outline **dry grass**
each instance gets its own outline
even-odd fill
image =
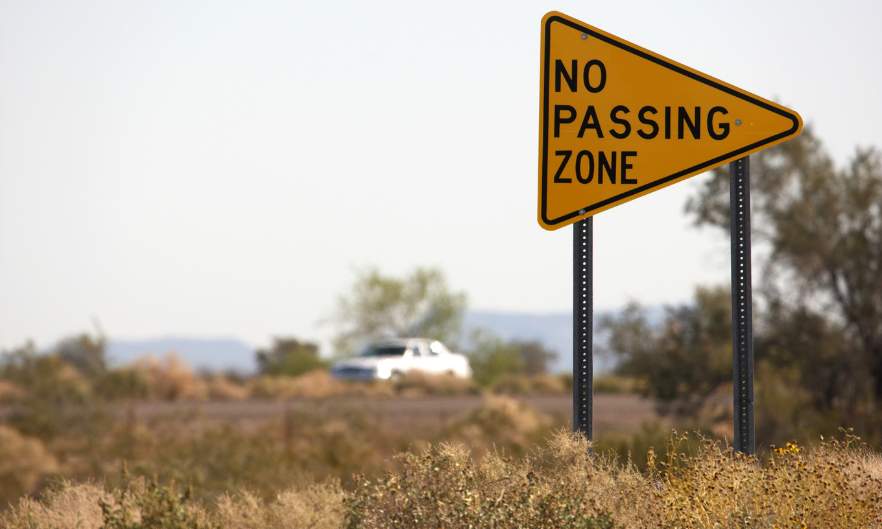
[[[19,403],[52,395],[64,395],[61,400],[88,403],[92,401],[111,402],[123,400],[128,401],[230,401],[250,399],[282,400],[303,398],[366,397],[372,398],[476,395],[483,391],[475,381],[446,374],[434,375],[412,371],[396,381],[351,382],[334,379],[326,369],[316,369],[298,376],[278,375],[257,375],[242,380],[218,374],[197,374],[173,352],[162,356],[145,356],[126,366],[112,369],[87,378],[70,365],[55,358],[44,358],[29,368],[28,379],[0,378],[0,404]],[[488,390],[498,393],[514,395],[547,394],[565,394],[571,386],[570,377],[558,375],[508,375]],[[34,388],[34,378],[42,381],[48,388]]]
[[[631,377],[623,376],[610,373],[594,376],[593,387],[594,391],[598,393],[617,394],[638,394],[642,392],[645,386],[645,382]]]
[[[362,396],[383,397],[393,395],[393,389],[390,384],[381,382],[367,383],[350,383],[335,379],[326,370],[315,370],[295,377],[287,376],[261,376],[252,380],[250,386],[250,393],[253,398],[273,399],[282,400],[296,398],[328,398],[344,396]]]
[[[139,360],[130,368],[142,378],[145,382],[151,398],[162,400],[204,400],[208,395],[208,389],[205,380],[194,373],[191,368],[176,355],[171,353],[161,358],[149,356]]]
[[[462,445],[438,445],[422,453],[401,456],[402,470],[373,481],[365,481],[349,496],[350,527],[369,528],[412,528],[431,527],[460,528],[520,527],[557,529],[570,528],[610,528],[616,518],[630,527],[628,521],[639,517],[640,527],[646,527],[644,514],[653,501],[653,486],[631,468],[617,466],[605,459],[587,457],[587,442],[559,434],[540,450],[524,458],[515,460],[493,453],[477,462]]]
[[[24,397],[26,393],[23,389],[16,384],[10,381],[0,379],[0,404],[5,404],[14,402]]]
[[[0,500],[12,501],[24,493],[41,492],[47,473],[71,480],[98,480],[114,485],[121,484],[120,471],[127,467],[130,475],[148,477],[188,484],[200,500],[211,500],[229,490],[246,489],[267,500],[288,487],[335,479],[349,486],[354,473],[375,476],[390,468],[393,456],[399,452],[433,443],[456,440],[469,443],[479,454],[498,448],[521,454],[548,431],[551,419],[522,404],[499,397],[486,399],[480,407],[463,413],[421,422],[419,427],[381,419],[374,411],[362,408],[356,399],[344,406],[326,402],[320,405],[291,407],[279,414],[248,424],[237,420],[217,422],[200,416],[198,411],[151,419],[139,419],[135,414],[106,414],[83,418],[80,422],[90,426],[83,432],[65,426],[63,435],[42,441],[32,438],[25,445],[45,446],[44,455],[34,458],[27,468],[11,465],[27,460],[10,455],[8,480],[0,483]],[[17,481],[34,474],[39,479],[20,485]]]
[[[571,377],[564,375],[538,374],[529,376],[523,375],[505,375],[495,382],[491,388],[493,392],[502,394],[515,395],[556,394],[564,394],[571,390]]]
[[[477,463],[461,446],[442,445],[419,455],[403,455],[403,470],[374,481],[364,481],[351,496],[351,516],[357,520],[357,527],[371,528],[410,527],[486,528],[495,527],[580,528],[588,527],[705,529],[710,528],[742,528],[773,529],[794,528],[843,529],[878,527],[882,521],[882,482],[878,475],[878,456],[871,456],[848,440],[825,443],[808,452],[792,444],[777,451],[765,462],[737,455],[712,442],[704,442],[697,455],[687,456],[673,449],[665,462],[654,462],[645,474],[631,466],[616,464],[602,455],[588,454],[585,441],[562,433],[528,457],[514,461],[493,455]]]
[[[104,521],[100,502],[109,500],[110,495],[101,488],[91,484],[75,484],[64,483],[46,492],[41,499],[23,498],[0,518],[3,527],[9,529],[101,529]]]
[[[50,475],[58,470],[58,464],[55,457],[49,452],[40,440],[22,435],[14,429],[0,424],[0,502],[6,503],[22,495],[34,492],[46,476]]]
[[[332,529],[344,527],[344,492],[336,482],[329,482],[310,486],[303,489],[290,489],[279,494],[271,501],[265,502],[258,497],[247,492],[241,492],[221,497],[217,503],[214,520],[225,529]]]
[[[235,401],[244,400],[250,397],[250,393],[247,386],[223,375],[213,375],[206,379],[208,399],[215,401]]]
[[[678,527],[697,529],[716,526],[778,528],[842,528],[875,527],[882,521],[882,479],[867,470],[867,450],[854,447],[852,438],[824,443],[808,451],[792,443],[772,451],[768,460],[760,464],[753,458],[735,456],[716,445],[707,443],[699,454],[676,464],[677,471],[666,471],[661,474],[665,481],[664,514]]]
[[[552,423],[549,417],[538,412],[524,403],[505,396],[485,395],[482,406],[453,421],[446,429],[443,438],[449,441],[455,441],[469,447],[477,453],[482,454],[501,448],[511,453],[523,454],[551,431]]]
[[[397,456],[397,466],[378,478],[359,480],[350,491],[333,482],[289,489],[268,500],[240,490],[202,504],[172,487],[144,486],[143,482],[108,491],[91,485],[66,485],[45,495],[40,501],[25,498],[0,517],[0,526],[11,529],[111,528],[188,529],[194,527],[241,529],[344,529],[441,528],[450,529],[516,527],[546,529],[695,529],[724,528],[777,529],[839,529],[878,528],[882,522],[882,484],[880,458],[849,439],[823,443],[809,451],[792,444],[776,450],[764,461],[737,455],[717,444],[703,440],[698,454],[688,456],[672,449],[662,462],[649,455],[651,465],[645,473],[589,450],[587,441],[561,432],[519,459],[494,451],[478,459],[461,444],[439,443],[422,451]],[[136,520],[142,525],[120,523],[124,519]],[[672,439],[674,449],[683,439]]]
[[[403,397],[437,396],[472,395],[480,393],[480,389],[473,380],[448,374],[433,375],[414,371],[405,375],[393,383],[395,392]]]
[[[251,398],[281,400],[299,398],[367,397],[376,398],[386,398],[394,396],[412,397],[435,396],[471,395],[479,393],[479,389],[472,380],[460,378],[450,375],[433,375],[415,372],[407,374],[394,382],[385,381],[363,382],[349,382],[335,379],[325,370],[316,370],[297,376],[260,376],[250,381],[249,389]]]

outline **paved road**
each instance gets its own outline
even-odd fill
[[[399,398],[361,398],[305,399],[282,402],[276,401],[254,400],[231,402],[147,402],[130,405],[124,412],[140,420],[173,419],[191,420],[197,418],[201,421],[238,423],[244,426],[303,412],[343,415],[360,414],[393,426],[420,427],[443,423],[478,407],[482,401],[480,396],[456,396],[451,397]],[[656,418],[651,402],[632,395],[614,395],[602,394],[595,396],[594,409],[595,430],[602,431],[629,432],[638,429],[642,422]],[[570,396],[526,396],[519,399],[538,410],[568,424],[571,412]]]

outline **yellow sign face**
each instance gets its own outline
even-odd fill
[[[538,221],[543,228],[553,230],[794,137],[802,131],[802,118],[795,112],[562,14],[552,11],[542,19]]]

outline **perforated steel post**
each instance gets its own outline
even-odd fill
[[[734,448],[738,451],[749,454],[755,453],[753,366],[752,313],[751,250],[749,158],[745,157],[730,163],[730,219],[733,353]]]
[[[573,430],[582,434],[591,439],[592,433],[593,350],[593,226],[592,217],[578,222],[574,224],[573,253]]]

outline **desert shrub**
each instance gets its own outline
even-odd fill
[[[389,460],[394,454],[407,448],[409,443],[419,440],[421,435],[411,432],[405,434],[376,423],[374,417],[356,408],[337,412],[333,417],[327,418],[320,412],[288,412],[282,425],[282,438],[285,456],[301,477],[322,480],[332,478],[343,481],[344,485],[350,483],[353,473],[376,474],[388,467]],[[288,483],[292,483],[289,472]]]
[[[761,360],[756,365],[756,419],[757,439],[779,440],[786,439],[809,443],[817,439],[819,435],[835,435],[844,420],[841,414],[826,412],[812,404],[812,392],[801,386],[798,369],[794,366],[783,367],[775,366],[769,362]],[[882,439],[877,436],[875,440],[878,444]],[[865,432],[873,429],[865,426]]]
[[[162,485],[138,478],[126,480],[121,487],[107,490],[91,484],[77,484],[63,483],[47,491],[41,499],[24,498],[5,512],[0,512],[0,527],[7,529],[296,529],[342,529],[344,517],[344,491],[337,482],[331,482],[287,489],[267,501],[246,491],[234,491],[221,497],[215,502],[202,503],[194,499],[186,489],[182,490],[173,484]]]
[[[720,287],[710,288],[697,287],[695,291],[693,304],[665,307],[663,318],[656,324],[648,310],[632,303],[619,314],[602,318],[600,329],[609,333],[609,351],[619,358],[617,372],[623,375],[637,377],[645,380],[644,394],[653,398],[662,411],[678,415],[692,415],[713,390],[731,379],[731,309],[729,289]]]
[[[875,483],[882,483],[882,455],[868,451],[867,451],[858,459],[857,464],[859,466],[861,475],[866,476]]]
[[[567,375],[539,374],[532,377],[533,387],[532,392],[538,394],[563,394],[572,390],[572,380],[571,376]]]
[[[524,395],[532,392],[532,384],[529,376],[518,374],[505,374],[499,376],[490,386],[491,391],[495,393],[510,395]]]
[[[18,385],[9,381],[0,379],[0,404],[6,404],[15,402],[22,399],[26,396],[26,392]]]
[[[174,484],[160,485],[154,482],[145,482],[137,480],[128,484],[125,488],[112,491],[108,499],[103,498],[99,500],[104,524],[101,529],[220,529],[219,525],[212,523],[199,505],[192,501],[189,491],[180,492]]]
[[[461,445],[438,445],[418,454],[406,454],[400,457],[400,469],[379,479],[361,481],[348,498],[347,529],[399,528],[421,528],[472,529],[506,527],[604,529],[615,527],[647,527],[634,525],[614,525],[614,516],[620,513],[627,519],[627,511],[648,513],[639,508],[654,496],[651,486],[632,470],[614,467],[604,460],[588,454],[586,443],[563,435],[555,438],[544,452],[516,461],[492,454],[478,461]]]
[[[715,443],[705,442],[696,455],[684,457],[676,464],[666,463],[664,470],[654,474],[662,480],[664,493],[661,500],[668,526],[692,529],[711,527],[754,527],[768,529],[790,527],[813,529],[871,527],[882,518],[882,480],[867,470],[865,448],[856,447],[850,438],[823,443],[808,451],[793,443],[772,450],[769,460],[760,463],[756,458],[737,454]]]
[[[700,447],[702,438],[698,434],[687,435],[673,431],[661,422],[653,421],[641,424],[640,429],[636,432],[630,434],[620,433],[613,433],[600,436],[592,445],[594,449],[624,465],[633,465],[639,470],[644,471],[652,465],[652,461],[658,458],[665,460],[676,460],[697,453]]]
[[[353,472],[374,475],[388,467],[388,458],[407,447],[417,437],[411,432],[404,434],[375,423],[371,415],[353,409],[346,411],[338,409],[329,414],[326,410],[307,408],[289,410],[282,416],[264,423],[256,423],[244,428],[239,425],[203,423],[190,431],[193,421],[183,417],[183,423],[177,424],[155,422],[148,427],[138,424],[126,431],[116,432],[114,440],[99,448],[106,466],[78,474],[106,479],[108,483],[120,485],[118,470],[124,463],[132,476],[150,477],[191,485],[198,500],[208,500],[240,486],[269,499],[280,490],[310,483],[316,480],[335,479],[347,483]],[[77,454],[79,459],[91,458],[91,452]]]
[[[479,452],[501,449],[511,453],[522,454],[549,432],[552,426],[552,419],[521,402],[508,397],[489,394],[485,395],[479,407],[452,421],[442,434],[442,439],[459,441]]]
[[[92,379],[100,376],[107,370],[106,349],[106,339],[101,336],[92,336],[86,332],[78,335],[68,337],[59,341],[54,347],[51,354],[58,357],[67,364],[73,367],[81,374],[87,378]]]
[[[70,427],[75,425],[92,402],[92,388],[88,381],[75,369],[56,356],[40,355],[29,347],[6,354],[0,367],[0,378],[22,390],[10,416],[10,423],[22,433],[46,439],[67,431]]]
[[[201,400],[207,396],[207,389],[204,380],[196,375],[189,366],[172,352],[161,358],[150,356],[138,360],[132,367],[146,381],[150,397],[162,400]]]
[[[342,396],[390,396],[394,393],[392,385],[384,381],[380,381],[369,383],[355,383],[338,380],[332,377],[327,370],[314,370],[296,377],[284,376],[263,376],[257,377],[251,381],[250,388],[251,396],[257,398],[284,400],[294,398],[326,398]]]
[[[297,394],[297,386],[292,377],[284,376],[259,376],[249,380],[249,390],[251,397],[261,399],[278,399],[280,400],[292,398]]]
[[[302,461],[300,457],[285,450],[285,445],[280,441],[278,429],[263,427],[250,432],[225,425],[183,435],[173,429],[166,431],[152,432],[145,429],[130,449],[132,457],[127,464],[128,471],[135,476],[157,478],[164,482],[179,482],[192,487],[199,499],[206,500],[238,486],[257,488],[266,493],[289,486],[302,475]],[[112,473],[108,476],[111,483],[124,484]]]
[[[12,428],[0,424],[0,504],[4,504],[22,495],[34,492],[44,478],[58,470],[57,461],[40,440],[22,435]]]
[[[505,375],[525,373],[525,364],[517,344],[508,342],[489,332],[482,330],[478,330],[470,337],[473,344],[468,354],[475,381],[482,386],[490,386]]]
[[[386,418],[382,421],[356,399],[349,404],[317,402],[304,405],[300,403],[278,408],[280,415],[243,423],[218,423],[198,415],[184,415],[161,418],[140,418],[132,413],[94,437],[80,435],[53,442],[52,448],[65,463],[61,471],[64,476],[76,479],[101,479],[119,486],[118,472],[125,465],[133,475],[192,485],[196,498],[205,501],[236,487],[245,487],[266,498],[285,488],[308,484],[313,480],[336,479],[348,486],[353,473],[376,475],[389,468],[391,458],[395,453],[432,442],[454,439],[469,443],[479,454],[496,449],[522,454],[552,426],[550,419],[521,403],[497,396],[479,408],[457,416],[420,421],[418,428],[409,427],[411,419]]]
[[[645,392],[645,384],[640,380],[636,378],[609,373],[600,375],[594,377],[593,384],[594,391],[597,393],[616,394],[626,394],[641,393]]]
[[[336,481],[308,486],[302,489],[291,488],[280,493],[271,501],[265,502],[259,497],[246,491],[225,495],[218,500],[214,518],[220,526],[226,529],[342,529],[344,516],[344,492]]]
[[[422,450],[400,454],[384,473],[359,478],[347,489],[334,481],[279,489],[285,492],[268,496],[251,494],[231,482],[227,493],[215,501],[176,487],[135,479],[105,491],[90,485],[61,485],[38,500],[25,498],[0,516],[0,527],[12,529],[173,529],[217,527],[227,529],[330,529],[419,528],[472,529],[514,527],[549,529],[643,529],[648,528],[719,529],[844,529],[877,527],[882,517],[882,459],[848,435],[807,449],[793,443],[772,449],[767,457],[757,458],[733,453],[727,446],[697,437],[674,436],[669,441],[675,448],[659,458],[650,450],[645,472],[591,447],[584,438],[559,432],[515,458],[495,450],[478,457],[477,452],[457,443],[435,443]],[[684,442],[698,446],[694,453],[676,448]],[[314,438],[311,446],[328,440]]]
[[[440,374],[436,375],[413,371],[404,375],[394,382],[395,391],[404,396],[424,396],[429,395],[444,396],[477,394],[480,390],[471,379],[459,377],[448,374]]]
[[[324,398],[343,395],[350,389],[350,385],[345,382],[333,378],[327,370],[315,370],[295,377],[289,377],[290,385],[288,386],[289,392],[288,397],[307,398]]]
[[[256,357],[259,373],[266,375],[279,375],[298,376],[317,369],[327,368],[327,362],[322,359],[319,354],[319,348],[317,344],[292,338],[275,338],[271,349],[257,350]]]
[[[213,375],[206,379],[207,390],[208,398],[212,400],[229,401],[243,400],[248,398],[250,394],[249,388],[244,384],[237,381],[230,377],[222,375]]]
[[[95,380],[95,392],[103,398],[109,400],[132,399],[147,399],[152,397],[153,390],[151,386],[152,378],[142,364],[132,367],[123,367],[107,371]]]
[[[640,473],[631,465],[618,463],[597,451],[589,451],[586,441],[559,433],[546,445],[520,459],[506,459],[493,454],[477,461],[460,445],[439,445],[420,453],[401,456],[401,468],[378,479],[361,481],[348,498],[348,528],[431,527],[459,528],[506,527],[556,528],[567,527],[669,528],[704,529],[713,527],[762,529],[791,528],[812,529],[874,527],[882,516],[882,483],[879,476],[879,460],[848,440],[829,442],[807,451],[792,443],[774,450],[767,461],[740,455],[717,443],[693,438],[700,446],[693,455],[672,449],[667,457],[657,461],[652,455],[646,473]]]
[[[63,482],[47,490],[39,500],[29,497],[23,497],[5,513],[0,514],[0,526],[9,529],[101,529],[104,523],[101,505],[101,501],[109,501],[110,495],[98,486],[91,484],[71,484]]]

